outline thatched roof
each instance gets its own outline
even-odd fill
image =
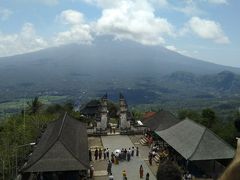
[[[85,125],[79,121],[72,118],[66,114],[58,120],[57,120],[49,124],[46,130],[42,136],[37,146],[32,155],[27,163],[27,166],[22,170],[25,172],[37,172],[60,171],[73,171],[84,170],[89,168],[88,145],[87,133]]]
[[[166,142],[187,160],[195,161],[198,160],[204,160],[225,159],[230,159],[234,157],[235,151],[233,148],[226,143],[219,137],[210,130],[203,126],[189,119],[185,119],[177,124],[165,130],[155,132]]]
[[[151,129],[153,131],[160,131],[168,128],[174,125],[179,122],[181,121],[177,118],[171,113],[168,111],[162,110],[158,112],[157,112],[151,116],[145,119],[143,119],[143,124],[147,127]]]

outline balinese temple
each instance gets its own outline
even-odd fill
[[[97,125],[97,130],[105,130],[107,129],[108,119],[108,108],[107,110],[108,103],[107,94],[106,94],[101,98],[100,103],[99,109],[98,111],[99,113],[97,119],[96,117]]]
[[[86,104],[85,107],[80,110],[80,113],[85,116],[91,118],[95,118],[98,114],[99,107],[101,104],[99,100],[92,100]]]
[[[120,92],[119,99],[119,123],[120,129],[129,129],[130,127],[130,119],[128,118],[129,116],[128,117],[129,112],[128,114],[129,110],[128,112],[128,106],[124,97]]]

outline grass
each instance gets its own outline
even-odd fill
[[[31,101],[33,99],[25,98],[27,99],[22,98],[14,101],[1,103],[0,104],[0,116],[5,112],[14,112],[19,111],[23,109],[27,107],[27,102]],[[64,100],[68,97],[66,96],[40,96],[39,99],[43,104],[49,104],[63,100]]]

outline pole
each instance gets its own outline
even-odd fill
[[[18,148],[17,150],[18,146],[16,149],[15,163],[15,174],[17,178],[18,170],[18,153],[17,152]]]
[[[2,158],[3,168],[3,180],[5,180],[5,164],[3,159]]]
[[[30,143],[22,145],[16,147],[16,151],[15,162],[15,167],[16,165],[15,172],[17,178],[18,170],[18,148],[29,146],[33,146],[37,143],[33,142],[31,143]]]

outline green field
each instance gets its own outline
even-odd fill
[[[25,98],[27,99],[22,98],[14,101],[1,103],[0,104],[0,116],[1,118],[4,114],[5,116],[7,115],[15,112],[19,112],[28,106],[27,103],[28,102],[29,102],[33,99]],[[67,99],[67,96],[40,96],[39,99],[42,103],[46,105],[48,104],[60,102]]]

